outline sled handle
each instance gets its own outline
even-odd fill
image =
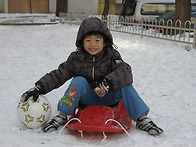
[[[81,123],[80,119],[76,118],[73,118],[69,120],[63,127],[60,131],[58,135],[58,139],[60,136],[60,135],[64,129],[71,121],[76,120],[80,122]]]
[[[113,121],[117,123],[124,131],[129,137],[131,137],[124,127],[121,125],[121,123],[114,119],[109,119],[105,121],[105,125],[106,124],[110,121]]]
[[[106,124],[110,121],[113,121],[117,123],[124,131],[131,139],[132,140],[134,145],[135,145],[135,141],[132,139],[130,135],[126,130],[121,124],[121,123],[114,119],[109,119],[105,121],[105,125]]]

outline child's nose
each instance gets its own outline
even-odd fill
[[[95,41],[91,41],[90,44],[90,46],[95,46],[96,44],[96,42]]]

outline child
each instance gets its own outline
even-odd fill
[[[88,106],[97,105],[112,106],[118,103],[122,98],[124,106],[131,117],[136,123],[136,128],[147,132],[151,135],[157,135],[163,132],[163,130],[155,125],[151,119],[146,116],[149,111],[148,107],[139,96],[132,85],[133,81],[132,73],[130,65],[123,61],[118,51],[113,48],[113,39],[111,34],[106,25],[98,18],[87,18],[82,23],[78,31],[76,42],[77,51],[71,53],[67,60],[59,65],[58,69],[52,71],[48,73],[35,83],[35,87],[24,93],[21,97],[21,101],[27,101],[30,96],[33,96],[35,102],[40,94],[45,94],[62,85],[69,79],[73,78],[63,97],[58,101],[58,109],[59,113],[53,119],[43,126],[43,132],[50,132],[58,129],[58,127],[63,126],[67,121],[67,115],[72,115],[77,106]]]

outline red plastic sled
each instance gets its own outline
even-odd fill
[[[79,107],[71,117],[69,120],[67,125],[66,128],[73,130],[85,131],[96,132],[123,132],[128,130],[131,128],[131,124],[132,120],[131,118],[124,107],[123,104],[122,99],[117,106],[113,108],[112,107],[102,106],[91,106],[85,107],[82,111]]]

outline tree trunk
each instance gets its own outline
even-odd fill
[[[191,16],[191,0],[175,0],[175,19],[174,23],[175,22],[178,20],[180,20],[182,23],[182,27],[184,27],[184,25],[185,21],[190,20]],[[179,27],[179,22],[178,25]]]
[[[67,5],[68,0],[56,0],[56,16],[59,17],[59,12],[66,13],[67,13],[67,7],[68,3]]]
[[[109,11],[109,0],[105,0],[104,9],[102,15],[104,16],[108,15]]]

